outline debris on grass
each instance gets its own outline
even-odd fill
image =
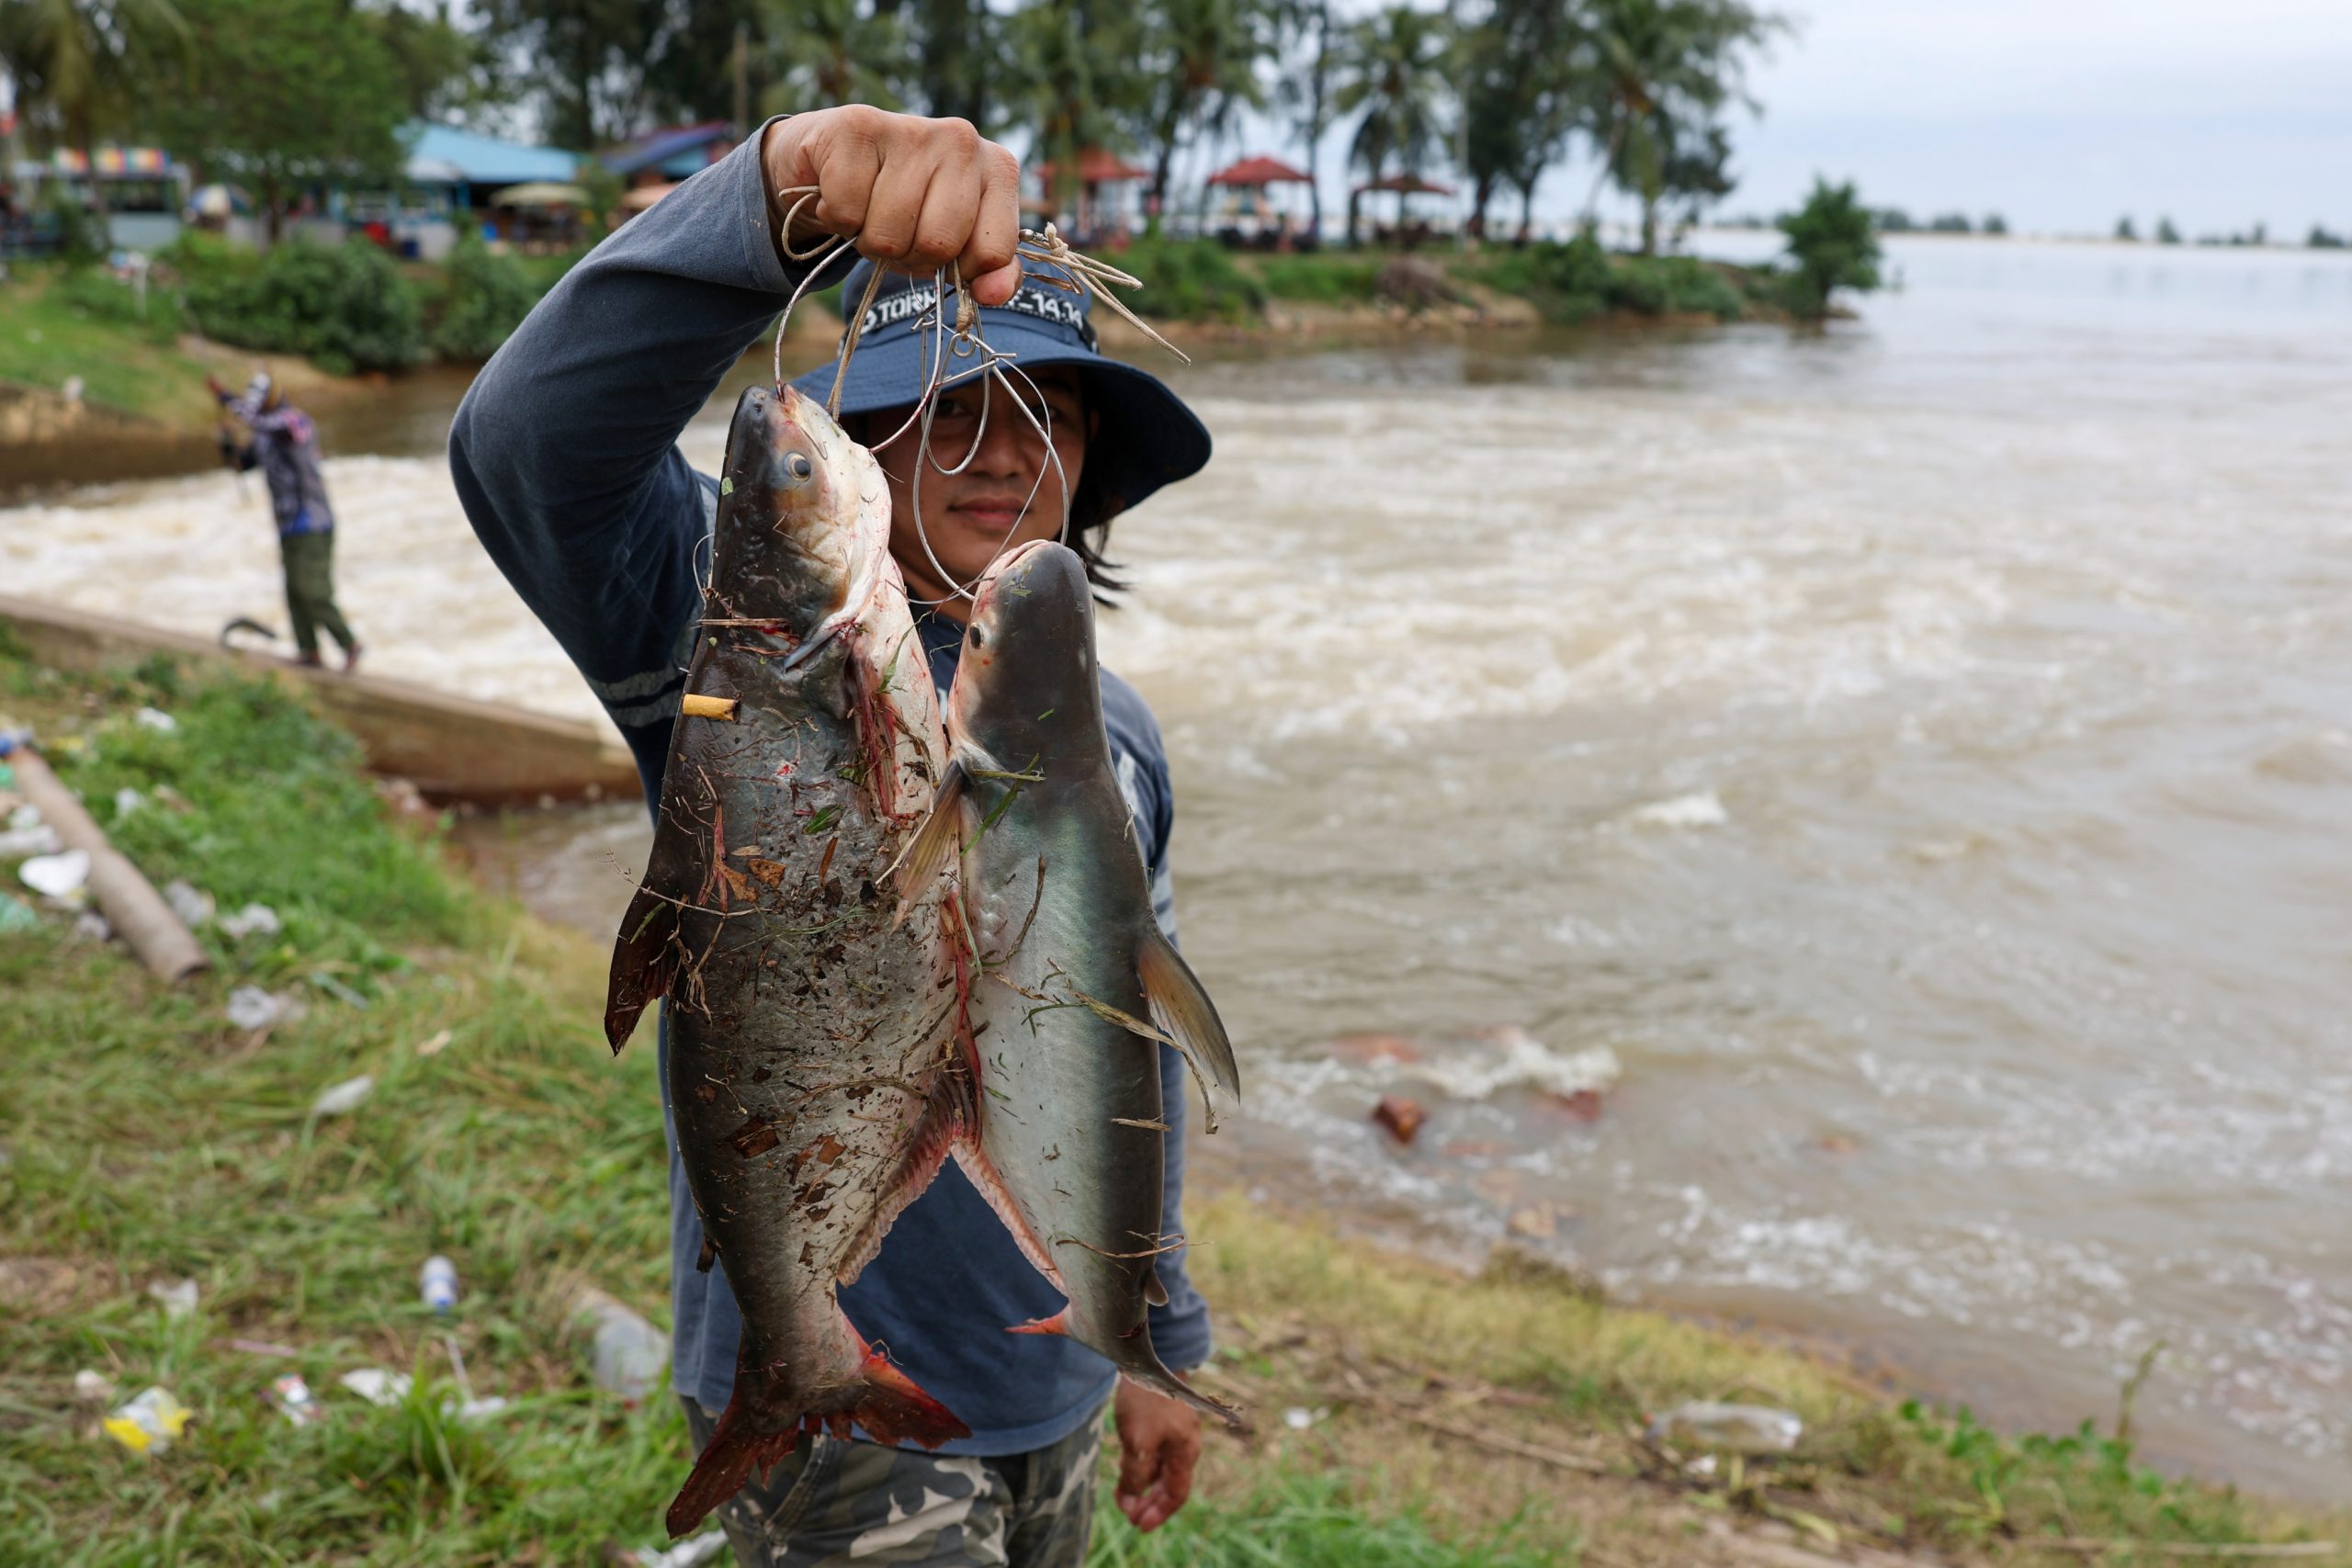
[[[198,1304],[199,1292],[198,1282],[192,1279],[182,1279],[175,1280],[154,1280],[147,1286],[146,1294],[163,1305],[167,1320],[176,1321],[192,1315]]]
[[[107,1435],[132,1453],[153,1455],[165,1450],[181,1436],[196,1413],[185,1406],[167,1389],[153,1385],[138,1396],[111,1413],[102,1424]]]

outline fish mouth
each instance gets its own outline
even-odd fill
[[[773,618],[792,647],[779,668],[788,670],[811,657],[863,612],[880,586],[887,557],[887,516],[868,517],[867,491],[883,492],[878,481],[868,484],[873,462],[816,400],[788,386],[752,386],[741,395],[730,423],[718,504],[723,524],[751,552],[739,559],[762,561],[753,577],[775,587],[775,609],[740,612]]]
[[[1059,549],[1069,553],[1066,547],[1052,539],[1034,539],[1023,543],[999,558],[989,568],[976,591],[973,612],[976,615],[995,604],[1003,584],[1018,576],[1025,576],[1030,563],[1045,552]]]

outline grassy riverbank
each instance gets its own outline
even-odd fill
[[[685,1462],[685,1433],[664,1396],[633,1409],[594,1387],[566,1307],[585,1282],[664,1318],[667,1217],[650,1049],[609,1059],[598,1037],[599,947],[477,894],[447,869],[432,819],[400,810],[353,772],[354,748],[268,683],[191,683],[160,664],[108,682],[56,677],[0,649],[0,714],[39,726],[59,767],[153,878],[186,877],[229,908],[266,902],[285,929],[232,940],[206,928],[218,972],[181,992],[156,987],[119,950],[74,939],[61,916],[0,938],[0,1533],[15,1563],[598,1563],[608,1544],[649,1545]],[[2156,1477],[2098,1435],[2018,1441],[1892,1401],[1794,1353],[1596,1300],[1570,1280],[1504,1256],[1470,1280],[1226,1194],[1194,1202],[1195,1274],[1216,1308],[1220,1354],[1203,1378],[1257,1414],[1253,1440],[1212,1438],[1196,1503],[1159,1536],[1138,1539],[1105,1508],[1096,1564],[1635,1564],[2064,1561],[2028,1543],[2054,1536],[2154,1544],[2104,1561],[2169,1562],[2161,1546],[2352,1536],[2352,1523]],[[1785,1404],[1808,1423],[1797,1455],[1698,1471],[1632,1438],[1645,1413],[1699,1396]],[[75,1398],[78,1370],[101,1372],[127,1397],[161,1383],[198,1415],[175,1448],[140,1458],[96,1432],[105,1405]],[[254,984],[302,1001],[305,1014],[258,1032],[230,1026],[222,1006],[232,987]],[[433,1251],[456,1259],[465,1294],[447,1319],[416,1303],[416,1266]],[[411,1397],[379,1409],[335,1385],[361,1365],[413,1373]],[[329,1416],[297,1427],[266,1403],[273,1378],[303,1375]],[[512,1404],[474,1424],[444,1414],[456,1345],[475,1391]],[[352,1114],[312,1116],[319,1091],[367,1073],[375,1089]],[[173,1318],[145,1287],[186,1276],[199,1286],[195,1312]],[[142,705],[175,716],[168,733],[132,717]]]

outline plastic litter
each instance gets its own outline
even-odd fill
[[[293,1425],[303,1427],[325,1419],[326,1411],[315,1399],[305,1381],[298,1374],[288,1374],[272,1381],[269,1396],[271,1404]]]
[[[81,1369],[75,1372],[73,1382],[74,1396],[80,1402],[91,1404],[102,1404],[113,1399],[119,1391],[111,1379],[91,1369]]]
[[[161,889],[165,902],[183,923],[192,928],[199,926],[212,919],[216,911],[215,900],[186,881],[175,879]]]
[[[435,1255],[427,1258],[420,1269],[419,1280],[420,1297],[433,1311],[445,1313],[453,1309],[458,1297],[458,1277],[454,1264],[447,1256]]]
[[[0,831],[0,858],[55,854],[64,847],[55,829],[45,821],[38,807],[26,804],[17,806],[9,813],[6,831]]]
[[[322,1092],[311,1104],[311,1116],[322,1117],[345,1114],[354,1111],[369,1097],[376,1084],[372,1075],[363,1075],[334,1086]]]
[[[84,910],[77,915],[74,926],[74,931],[77,938],[102,943],[111,940],[114,934],[113,927],[105,916],[94,910]]]
[[[288,999],[256,987],[242,986],[232,991],[225,1007],[226,1019],[235,1027],[248,1031],[267,1028],[287,1017],[291,1010]]]
[[[667,1549],[639,1548],[633,1554],[634,1562],[641,1568],[699,1568],[719,1557],[728,1548],[727,1538],[722,1530],[712,1530]]]
[[[11,895],[0,895],[0,932],[26,931],[37,929],[40,923],[38,914],[31,907]]]
[[[85,850],[73,849],[28,860],[19,867],[19,878],[36,892],[53,898],[66,898],[82,890],[87,879],[92,860]]]
[[[170,1392],[160,1386],[152,1386],[132,1400],[112,1412],[102,1424],[105,1433],[131,1452],[142,1454],[161,1453],[181,1436],[195,1412],[181,1404]]]
[[[453,1037],[451,1029],[443,1028],[428,1038],[418,1043],[415,1048],[417,1055],[429,1057],[437,1055],[449,1045]]]
[[[124,786],[118,789],[114,797],[115,813],[118,818],[130,817],[146,806],[148,798],[135,787]]]
[[[145,728],[164,733],[175,732],[178,728],[177,720],[167,713],[150,706],[141,706],[134,715],[135,722]]]
[[[573,1321],[594,1324],[593,1376],[598,1386],[634,1404],[657,1388],[668,1368],[671,1351],[667,1337],[626,1304],[594,1288],[583,1290],[574,1301]]]
[[[198,1284],[193,1278],[169,1281],[160,1280],[149,1282],[146,1293],[164,1306],[166,1318],[176,1321],[194,1314],[198,1300]]]
[[[1690,1402],[1652,1416],[1645,1432],[1651,1441],[1673,1441],[1693,1446],[1748,1453],[1787,1452],[1793,1450],[1804,1433],[1802,1418],[1785,1410],[1756,1405],[1699,1401]]]
[[[220,931],[234,940],[257,932],[266,935],[274,935],[282,931],[282,922],[274,908],[259,903],[249,903],[233,914],[220,918],[218,924]]]
[[[412,1378],[408,1375],[371,1367],[357,1369],[342,1374],[338,1381],[341,1386],[375,1405],[383,1406],[397,1404],[406,1398],[412,1385]]]
[[[1328,1407],[1310,1408],[1302,1406],[1287,1408],[1283,1414],[1283,1421],[1286,1427],[1294,1431],[1306,1431],[1328,1417],[1329,1414]]]

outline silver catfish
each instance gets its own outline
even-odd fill
[[[927,814],[944,762],[936,696],[888,544],[890,498],[877,465],[820,406],[790,388],[744,392],[729,429],[703,618],[672,744],[649,871],[622,924],[612,963],[605,1029],[617,1052],[651,998],[669,998],[668,1087],[681,1159],[711,1247],[742,1310],[743,1330],[732,1399],[667,1517],[681,1534],[813,1429],[937,1445],[969,1434],[967,1426],[863,1341],[834,1297],[874,1255],[895,1216],[926,1187],[956,1137],[969,1135],[971,1072],[957,1044],[965,966],[936,896],[894,914],[888,870]]]
[[[1119,785],[1106,736],[1096,669],[1091,592],[1079,556],[1060,544],[1037,540],[1011,553],[978,589],[948,703],[952,750],[935,815],[909,852],[900,887],[918,899],[960,862],[963,905],[979,972],[969,997],[979,1077],[978,1139],[958,1143],[954,1155],[1007,1224],[1026,1256],[1068,1299],[1062,1311],[1013,1331],[1064,1334],[1097,1351],[1134,1381],[1239,1426],[1239,1415],[1190,1387],[1161,1364],[1151,1344],[1146,1306],[1167,1301],[1153,1264],[1182,1239],[1161,1235],[1164,1156],[1159,1043],[1175,1045],[1206,1081],[1231,1094],[1239,1081],[1230,1045],[1210,998],[1157,925],[1125,797]]]

